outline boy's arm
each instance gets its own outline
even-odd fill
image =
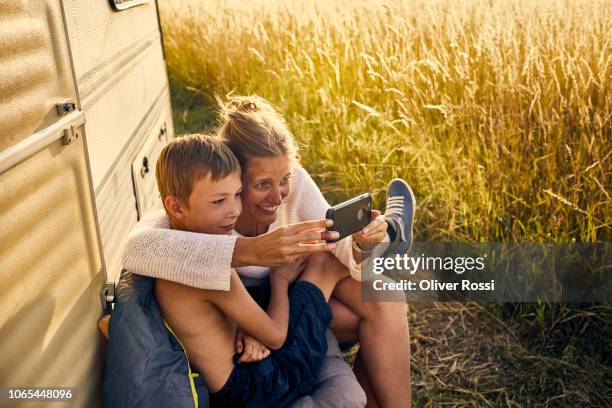
[[[236,272],[232,270],[230,278],[230,291],[207,291],[207,300],[216,306],[242,329],[271,349],[277,349],[283,346],[287,334],[289,311],[289,304],[287,295],[288,281],[284,279],[271,279],[272,291],[269,308],[267,313],[254,301],[240,280]]]

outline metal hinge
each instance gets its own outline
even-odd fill
[[[0,174],[38,152],[52,143],[59,139],[63,139],[66,144],[70,143],[79,136],[82,130],[77,128],[85,124],[85,117],[82,111],[74,111],[66,115],[54,123],[34,133],[25,139],[12,146],[11,146],[0,152]]]
[[[115,299],[115,286],[116,288],[115,282],[107,282],[100,292],[100,296],[101,304],[103,310],[103,314],[111,314],[114,309]]]
[[[64,129],[64,134],[62,137],[62,141],[64,145],[68,145],[72,143],[75,139],[78,139],[80,131],[78,127],[73,125],[66,129]]]

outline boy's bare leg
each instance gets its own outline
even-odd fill
[[[326,301],[328,302],[334,289],[339,282],[349,276],[348,270],[339,262],[335,263],[329,262],[330,256],[325,253],[316,253],[308,256],[308,263],[303,273],[298,280],[303,281],[307,281],[313,283],[322,291]]]
[[[361,301],[360,282],[351,278],[340,281],[334,291],[334,297],[340,301],[361,318],[359,325],[359,340],[361,345],[359,355],[361,362],[377,401],[382,407],[410,407],[411,401],[410,352],[409,333],[407,319],[407,307],[405,302],[389,302]],[[362,383],[364,390],[367,386]]]

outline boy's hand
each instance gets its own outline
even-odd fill
[[[302,256],[295,261],[285,265],[279,266],[272,268],[271,273],[271,279],[275,280],[281,279],[287,282],[287,284],[290,284],[297,279],[304,270],[306,266],[307,262],[307,256]]]
[[[263,344],[239,329],[237,329],[235,337],[235,346],[237,354],[241,354],[240,358],[240,362],[253,362],[260,361],[266,358],[270,355],[270,350]]]
[[[381,212],[377,210],[371,210],[371,222],[360,231],[359,231],[352,235],[354,241],[363,249],[369,246],[371,247],[382,242],[385,239],[388,225],[383,216],[381,216]]]

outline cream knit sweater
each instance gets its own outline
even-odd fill
[[[193,287],[204,289],[229,290],[231,265],[236,235],[213,235],[174,230],[170,229],[169,220],[165,212],[156,212],[139,221],[128,239],[123,255],[123,268],[135,273],[152,277],[165,279]],[[307,171],[299,166],[294,169],[291,181],[291,192],[279,207],[277,221],[271,225],[269,230],[294,223],[324,218],[329,205]],[[342,263],[348,267],[352,277],[361,281],[361,270],[353,258],[351,236],[338,242],[334,254]]]

